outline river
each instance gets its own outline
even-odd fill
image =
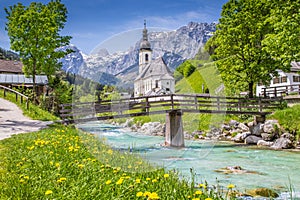
[[[214,185],[218,184],[222,186],[226,186],[231,183],[236,185],[237,189],[240,191],[262,187],[272,188],[278,191],[283,192],[287,191],[291,185],[298,196],[300,191],[300,152],[279,151],[260,149],[242,145],[240,146],[226,142],[191,140],[185,140],[186,147],[178,149],[161,146],[164,142],[164,137],[142,135],[122,128],[107,124],[102,124],[99,122],[92,122],[78,125],[78,127],[88,132],[95,134],[100,137],[104,137],[109,145],[116,149],[130,150],[138,153],[151,162],[159,165],[171,170],[175,169],[180,173],[181,177],[185,178],[189,180],[191,177],[190,168],[196,174],[195,178],[198,183],[205,181],[210,185]],[[214,171],[228,166],[239,166],[248,173],[240,173],[226,174]]]

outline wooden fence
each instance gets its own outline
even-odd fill
[[[29,97],[28,97],[21,93],[10,88],[0,85],[0,89],[3,89],[3,93],[4,97],[6,97],[6,93],[9,92],[13,93],[15,94],[15,98],[17,102],[18,100],[19,98],[20,100],[21,101],[19,102],[24,103],[24,99],[25,101],[27,110],[28,108],[29,110]]]
[[[296,95],[300,95],[300,84],[292,84],[294,85],[278,86],[262,88],[262,96],[265,97],[277,97],[281,96]]]
[[[107,101],[64,104],[60,105],[60,116],[66,123],[83,122],[98,120],[103,120],[117,118],[125,118],[137,116],[142,116],[156,114],[162,114],[174,110],[182,110],[182,112],[197,113],[226,114],[233,114],[240,115],[240,114],[265,116],[265,115],[269,114],[280,106],[282,102],[282,98],[237,98],[231,97],[211,96],[208,94],[191,95],[185,94],[173,94],[169,95],[151,96],[143,97],[111,100]]]

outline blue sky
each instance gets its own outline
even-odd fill
[[[75,45],[87,55],[98,45],[115,35],[132,30],[143,28],[143,22],[146,18],[148,27],[157,27],[174,30],[184,25],[191,21],[200,22],[213,22],[218,20],[222,6],[228,0],[61,0],[66,6],[68,10],[68,19],[65,28],[62,32],[63,35],[69,35],[73,37],[71,43]],[[6,20],[5,15],[4,8],[19,2],[25,5],[29,5],[32,1],[28,0],[0,0],[0,47],[9,48],[9,40],[4,29]],[[48,3],[50,0],[39,0],[39,2]]]

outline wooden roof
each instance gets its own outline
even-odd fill
[[[23,73],[22,69],[23,65],[21,61],[5,60],[1,60],[0,58],[0,73],[13,73],[18,74]]]

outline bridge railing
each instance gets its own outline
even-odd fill
[[[2,85],[0,85],[0,89],[3,89],[3,95],[5,98],[7,94],[5,93],[10,92],[15,94],[15,98],[17,102],[20,96],[20,102],[23,103],[25,99],[26,107],[28,110],[29,106],[29,97],[28,97],[21,93],[10,88],[6,87]]]
[[[227,114],[237,114],[260,115],[265,115],[270,113],[275,109],[279,107],[282,101],[282,98],[241,98],[229,97],[211,96],[208,94],[173,94],[169,95],[151,96],[144,97],[117,99],[107,101],[64,104],[61,105],[60,114],[61,118],[65,121],[72,123],[76,121],[80,122],[94,120],[101,120],[117,118],[124,118],[138,116],[142,116],[154,114],[161,114],[178,109],[182,110],[183,112],[198,113]]]
[[[260,94],[264,97],[277,97],[281,96],[296,95],[294,94],[300,95],[300,84],[291,84],[293,85],[278,86],[262,88],[262,94]]]

